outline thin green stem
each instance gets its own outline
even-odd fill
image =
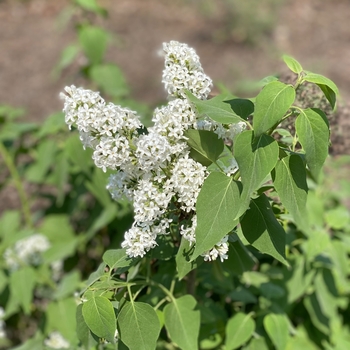
[[[32,228],[33,226],[28,198],[25,192],[20,176],[16,167],[10,154],[5,147],[1,141],[0,144],[0,153],[7,167],[14,182],[14,184],[19,196],[21,204],[21,207],[25,224],[28,228]]]

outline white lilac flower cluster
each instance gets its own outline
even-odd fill
[[[45,339],[44,344],[48,347],[52,349],[69,349],[70,347],[70,343],[64,338],[60,332],[56,331],[53,331],[55,332],[50,333],[47,339]]]
[[[163,82],[168,93],[169,100],[168,104],[155,110],[152,119],[154,124],[144,133],[138,132],[144,129],[136,112],[117,106],[111,103],[107,104],[98,93],[73,86],[67,87],[61,96],[65,99],[64,108],[66,124],[78,128],[83,146],[93,148],[93,159],[97,167],[118,171],[110,176],[107,188],[115,200],[125,197],[134,203],[134,224],[125,234],[122,246],[130,257],[142,257],[151,249],[157,245],[157,235],[169,234],[169,229],[174,213],[178,216],[181,236],[192,244],[195,244],[195,231],[197,223],[195,204],[202,185],[208,174],[206,167],[192,159],[189,155],[190,149],[186,142],[185,131],[189,129],[203,129],[215,131],[220,138],[233,140],[234,136],[243,130],[244,123],[224,126],[209,119],[199,120],[195,110],[186,98],[185,90],[188,90],[199,99],[207,99],[212,87],[212,80],[204,74],[198,56],[193,49],[184,44],[173,41],[163,44],[163,54],[165,61],[165,68],[163,72]],[[205,260],[215,260],[218,256],[222,260],[227,258],[228,244],[226,237],[204,256]],[[238,167],[234,161],[226,170],[229,176]],[[169,216],[170,210],[173,216]]]
[[[41,234],[37,233],[19,240],[15,243],[13,247],[7,248],[4,253],[4,259],[6,264],[10,271],[18,270],[22,266],[28,266],[26,265],[37,266],[42,263],[42,253],[48,250],[51,246],[51,245],[47,237]],[[63,262],[60,260],[51,263],[52,276],[54,280],[58,280],[62,276]]]

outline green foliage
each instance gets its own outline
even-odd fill
[[[323,169],[328,154],[329,125],[323,111],[311,108],[304,109],[294,106],[296,91],[305,82],[316,83],[334,108],[338,91],[334,83],[325,77],[305,71],[295,59],[284,55],[285,64],[298,76],[295,86],[287,85],[273,79],[265,81],[264,86],[256,98],[242,99],[225,93],[208,100],[200,100],[187,91],[187,96],[200,117],[221,123],[225,126],[242,121],[249,129],[237,135],[233,144],[217,137],[213,131],[190,129],[185,134],[193,158],[207,167],[208,174],[196,202],[197,223],[195,245],[179,237],[179,228],[188,218],[172,219],[169,235],[158,237],[158,246],[141,258],[128,258],[125,249],[119,249],[122,234],[131,226],[131,205],[125,201],[113,202],[105,188],[109,174],[93,167],[90,150],[82,150],[77,133],[67,134],[61,113],[52,114],[42,125],[17,122],[20,111],[6,107],[0,108],[0,150],[5,166],[1,171],[1,189],[14,182],[21,201],[19,210],[5,211],[0,218],[0,251],[6,259],[0,263],[0,301],[4,308],[4,320],[9,330],[19,329],[18,334],[0,344],[15,346],[22,343],[17,349],[47,349],[49,336],[58,331],[72,349],[293,349],[347,349],[350,343],[349,316],[349,288],[350,216],[344,198],[350,195],[349,185],[333,180],[339,170],[329,158],[329,168]],[[110,34],[89,22],[78,26],[78,45],[67,47],[57,68],[61,72],[82,50],[88,61],[82,71],[90,81],[113,99],[125,99],[129,90],[119,67],[104,61]],[[38,232],[49,244],[45,250],[37,253],[34,261],[23,259],[12,265],[8,263],[9,252]],[[206,263],[201,255],[214,247],[228,234],[228,258]],[[100,14],[106,13],[94,0],[75,0],[74,4],[84,11]],[[288,117],[295,121],[295,133],[279,128],[279,124]],[[235,159],[239,167],[227,176],[222,169]],[[23,184],[36,186],[33,194],[28,197]],[[36,211],[31,208],[35,200],[43,201]]]

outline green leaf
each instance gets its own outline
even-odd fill
[[[126,81],[122,72],[120,68],[113,64],[102,64],[98,65],[95,65],[90,69],[89,74],[91,79],[106,93],[113,97],[122,97],[128,95],[129,91]]]
[[[52,140],[45,140],[40,143],[38,147],[35,162],[27,169],[26,174],[26,179],[31,182],[38,183],[44,183],[45,181],[46,175],[50,167],[54,165],[56,150],[57,152],[57,146],[56,141]]]
[[[286,234],[283,228],[277,220],[273,212],[268,199],[264,193],[260,197],[251,200],[250,209],[246,213],[241,221],[241,225],[244,236],[251,245],[263,253],[268,254],[285,264],[289,265],[285,259],[285,254]]]
[[[90,330],[98,336],[107,339],[110,343],[115,343],[116,319],[113,306],[111,302],[106,298],[101,296],[97,296],[90,299],[83,304],[82,311],[83,316],[86,323]]]
[[[46,312],[47,319],[46,328],[47,333],[55,331],[59,331],[63,337],[72,343],[76,341],[76,316],[75,318],[76,310],[76,302],[74,298],[65,298],[67,299],[60,300],[56,302],[51,302],[48,306]]]
[[[160,331],[160,323],[157,314],[153,308],[148,304],[140,302],[130,302],[126,301],[118,315],[118,324],[119,336],[123,343],[131,350],[137,350],[141,349],[146,350],[154,350],[156,347],[156,343],[158,339]]]
[[[259,338],[254,338],[250,341],[248,345],[241,349],[244,350],[269,350],[269,348],[267,344],[266,343],[265,338],[261,337]]]
[[[201,155],[201,157],[205,159],[205,164],[203,165],[209,166],[212,162],[216,162],[216,161],[224,149],[224,145],[223,140],[218,138],[218,135],[210,131],[204,130],[198,130],[190,129],[185,132],[185,136],[188,138],[187,142],[190,147]]]
[[[317,84],[321,89],[334,110],[334,108],[336,103],[336,98],[338,94],[339,96],[339,91],[335,83],[331,80],[319,74],[311,73],[312,72],[307,72],[307,73],[303,78],[304,81],[306,81]]]
[[[225,101],[225,102],[230,104],[232,110],[240,117],[245,120],[254,112],[254,105],[251,101],[247,99],[236,98],[231,100]]]
[[[80,27],[78,33],[79,41],[86,56],[92,64],[99,64],[102,60],[104,56],[106,50],[109,37],[108,33],[104,30],[102,28],[89,25],[85,25]]]
[[[258,137],[254,138],[254,134],[253,131],[245,131],[236,137],[234,147],[234,155],[239,167],[240,172],[243,185],[243,190],[242,197],[249,203],[249,199],[253,191],[257,190],[263,181],[275,166],[278,160],[279,148],[277,142],[270,136],[263,134]],[[241,212],[245,211],[244,205]]]
[[[251,314],[246,314],[239,312],[230,319],[229,320],[226,325],[226,332],[225,330],[226,336],[225,345],[227,350],[234,349],[239,347],[248,341],[251,337],[255,329],[255,321],[252,319]]]
[[[296,155],[291,155],[282,159],[278,162],[272,175],[275,188],[279,195],[282,203],[291,214],[299,228],[304,229],[308,228],[307,219],[306,204],[308,188],[306,181],[306,172],[304,164],[300,156]]]
[[[297,74],[300,74],[303,70],[302,66],[301,65],[298,61],[291,57],[287,55],[283,55],[283,59],[286,64],[291,71]]]
[[[74,62],[74,60],[79,52],[79,48],[78,45],[74,44],[73,45],[69,45],[65,47],[61,54],[60,60],[54,68],[54,69],[53,73],[55,78],[58,78],[62,71],[64,69]]]
[[[195,269],[198,265],[197,260],[191,261],[191,257],[194,250],[194,246],[191,247],[189,241],[183,238],[182,237],[181,242],[181,243],[179,248],[175,259],[176,261],[176,268],[178,273],[178,277],[181,281],[191,270]]]
[[[299,141],[305,152],[305,159],[311,173],[317,181],[320,172],[328,154],[329,136],[330,133],[327,119],[322,111],[314,109],[301,110],[301,111],[295,123],[296,131],[298,135]]]
[[[106,207],[110,207],[113,202],[112,201],[110,194],[106,190],[106,186],[108,179],[108,175],[98,168],[95,168],[92,177],[91,182],[86,182],[85,184],[86,188],[90,191],[101,204],[102,206]]]
[[[228,233],[235,227],[238,221],[236,216],[240,208],[240,202],[241,184],[221,173],[212,172],[205,181],[199,194],[196,205],[197,217],[197,227],[195,232],[196,238],[196,245],[191,261],[204,252],[212,248],[216,244]]]
[[[31,306],[33,297],[33,293],[36,282],[36,275],[35,271],[30,267],[23,267],[18,270],[13,272],[10,276],[10,291],[13,296],[22,307],[25,314],[29,315],[32,310]]]
[[[346,207],[342,206],[338,206],[337,208],[330,210],[325,213],[325,219],[327,224],[334,229],[339,230],[347,227],[350,223],[350,215],[349,211]]]
[[[131,266],[133,262],[133,259],[130,259],[126,254],[126,249],[116,249],[112,250],[107,250],[104,254],[102,258],[104,262],[108,265],[110,269],[122,268]]]
[[[245,120],[240,118],[232,109],[228,100],[233,98],[226,95],[218,95],[211,99],[207,100],[201,100],[197,98],[189,92],[187,90],[186,94],[188,98],[193,104],[196,108],[199,116],[207,116],[211,119],[217,122],[224,124],[230,124],[240,122]]]
[[[47,135],[57,134],[60,131],[66,131],[67,127],[65,123],[64,116],[63,112],[56,112],[47,117],[42,125],[39,130],[37,136],[40,138]]]
[[[76,3],[84,9],[90,11],[103,15],[106,15],[107,13],[105,9],[101,7],[97,4],[96,0],[74,0]]]
[[[288,342],[289,334],[289,322],[284,314],[272,314],[272,313],[265,316],[263,321],[265,329],[276,348],[276,350],[285,350]]]
[[[76,312],[76,320],[77,328],[76,330],[78,339],[79,339],[86,350],[90,350],[93,346],[97,346],[98,342],[93,336],[83,317],[82,310],[83,304],[79,304],[77,307]]]
[[[330,334],[329,321],[329,319],[323,314],[318,301],[314,293],[312,295],[304,298],[304,304],[309,314],[311,320],[314,326],[323,333],[327,335]]]
[[[295,100],[295,91],[293,86],[282,83],[278,81],[268,83],[256,97],[255,110],[253,120],[253,124],[255,136],[259,136],[271,128],[278,124]]]
[[[200,325],[200,313],[198,310],[194,310],[197,304],[195,299],[190,295],[186,295],[176,299],[172,299],[171,303],[165,306],[164,311],[165,326],[169,335],[170,339],[178,345],[178,347],[184,350],[193,350],[198,349],[198,340]]]
[[[243,272],[251,270],[256,263],[249,252],[238,238],[234,242],[230,242],[229,246],[228,259],[224,260],[223,265],[224,269],[234,274],[241,275]]]
[[[74,293],[78,288],[81,281],[80,271],[72,271],[64,276],[60,282],[58,287],[54,294],[54,298],[57,299],[62,299],[69,296],[74,294]]]

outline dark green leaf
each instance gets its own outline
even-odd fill
[[[313,109],[300,110],[301,111],[295,123],[296,131],[298,135],[299,141],[305,152],[305,159],[312,175],[317,179],[328,154],[329,136],[329,128],[327,118],[322,111]]]
[[[224,268],[234,274],[240,275],[244,272],[252,269],[255,264],[255,262],[248,250],[245,247],[237,237],[236,242],[230,242],[229,246],[228,259],[224,260],[223,265]]]
[[[110,301],[106,298],[101,296],[97,296],[90,299],[83,304],[82,311],[83,316],[86,323],[90,330],[98,336],[107,339],[110,343],[115,343],[115,339],[114,337],[116,329],[116,318],[113,306]]]
[[[212,248],[216,244],[228,233],[235,227],[238,222],[236,218],[238,212],[240,208],[240,204],[241,184],[221,173],[212,172],[205,181],[198,197],[196,207],[197,215],[196,242],[195,250],[191,260],[193,260],[204,252]]]
[[[268,199],[264,193],[260,197],[251,200],[250,209],[246,213],[241,221],[241,225],[244,236],[251,245],[263,253],[269,254],[286,265],[289,265],[285,259],[285,250],[286,234],[283,228],[276,219],[271,207]]]
[[[224,102],[231,104],[230,105],[232,110],[240,117],[245,120],[254,112],[254,105],[250,100],[246,99],[234,98],[236,99],[229,100]]]
[[[176,299],[172,299],[171,303],[165,306],[164,311],[165,326],[171,340],[177,344],[182,350],[193,350],[198,349],[198,340],[200,324],[200,312],[194,309],[196,306],[196,300],[190,295],[186,295]]]
[[[207,166],[216,161],[224,149],[224,145],[223,140],[218,138],[218,135],[210,131],[204,130],[198,130],[190,129],[185,132],[185,136],[188,138],[187,142],[189,146],[197,152],[205,159],[206,163],[205,165]]]
[[[273,179],[276,191],[277,191],[282,203],[294,218],[296,224],[302,229],[307,229],[308,225],[306,208],[306,204],[308,188],[306,181],[306,172],[304,164],[300,156],[296,155],[291,155],[280,160],[277,164],[273,173]]]
[[[253,120],[253,124],[255,136],[259,136],[277,124],[283,117],[294,101],[295,97],[295,90],[291,85],[287,85],[278,81],[268,83],[256,97],[255,110]]]
[[[130,350],[137,350],[141,349],[146,350],[154,350],[156,347],[156,342],[158,339],[160,331],[160,323],[157,314],[153,308],[148,304],[140,302],[130,302],[126,301],[118,315],[118,324],[119,336],[125,345],[129,347]]]

